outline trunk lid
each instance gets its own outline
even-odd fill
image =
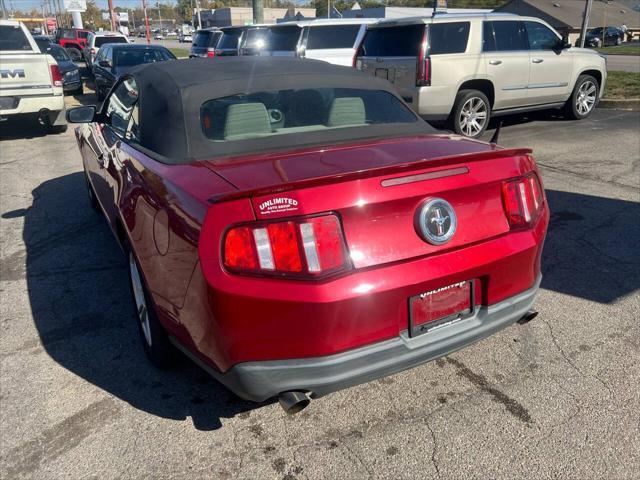
[[[255,217],[260,220],[335,211],[340,217],[352,262],[358,269],[422,256],[471,244],[506,233],[509,229],[502,205],[501,180],[522,175],[523,162],[530,162],[526,150],[504,150],[476,141],[444,135],[425,136],[381,141],[363,145],[353,145],[321,150],[316,149],[281,155],[261,155],[234,161],[209,161],[209,167],[238,188],[239,193],[211,199],[215,201],[250,197]],[[456,213],[458,225],[453,239],[445,245],[432,245],[422,239],[415,225],[416,217],[425,201],[435,197],[444,199],[452,205]]]

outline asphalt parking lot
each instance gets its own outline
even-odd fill
[[[640,476],[640,172],[640,117],[637,112],[598,110],[588,121],[572,122],[544,114],[506,118],[500,141],[505,146],[532,146],[540,166],[552,214],[543,261],[544,278],[537,305],[540,315],[528,324],[514,327],[439,361],[319,399],[297,416],[287,416],[276,403],[252,404],[237,399],[187,360],[169,372],[156,371],[146,360],[138,339],[129,294],[126,263],[105,222],[93,213],[86,198],[79,154],[71,128],[64,134],[46,136],[28,125],[2,126],[0,149],[0,225],[1,273],[0,402],[2,478],[244,478],[248,479],[407,478],[521,478],[632,479]],[[93,101],[89,94],[78,101]]]

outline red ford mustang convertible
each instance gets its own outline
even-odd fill
[[[146,353],[156,366],[167,366],[175,346],[242,398],[259,401],[277,397],[288,412],[300,411],[312,398],[413,367],[455,351],[534,314],[531,309],[540,281],[540,258],[549,215],[539,174],[528,149],[509,149],[434,131],[411,111],[386,82],[353,70],[313,61],[279,58],[231,57],[212,62],[205,60],[163,62],[134,69],[117,82],[99,111],[89,106],[68,110],[68,121],[84,124],[75,129],[92,206],[105,215],[128,260],[141,337]]]

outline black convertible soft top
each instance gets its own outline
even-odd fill
[[[301,133],[295,133],[225,142],[214,142],[203,133],[200,115],[202,105],[209,100],[235,95],[277,90],[315,88],[346,88],[387,91],[399,99],[389,82],[366,75],[352,68],[337,66],[316,60],[270,57],[246,57],[242,56],[169,61],[142,65],[131,70],[127,75],[135,78],[139,93],[139,125],[140,145],[146,152],[166,163],[180,163],[267,151],[274,151],[316,145],[341,143],[368,139],[429,133],[434,130],[417,116],[415,122],[368,125]]]

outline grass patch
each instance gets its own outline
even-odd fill
[[[636,44],[632,45],[625,45],[613,46],[596,49],[595,50],[602,54],[609,55],[629,55],[640,56],[640,44]]]
[[[617,99],[640,98],[640,73],[617,71],[609,71],[605,89],[604,98],[613,99]]]
[[[184,57],[188,57],[189,55],[189,50],[184,48],[169,48],[170,51],[178,58]]]

